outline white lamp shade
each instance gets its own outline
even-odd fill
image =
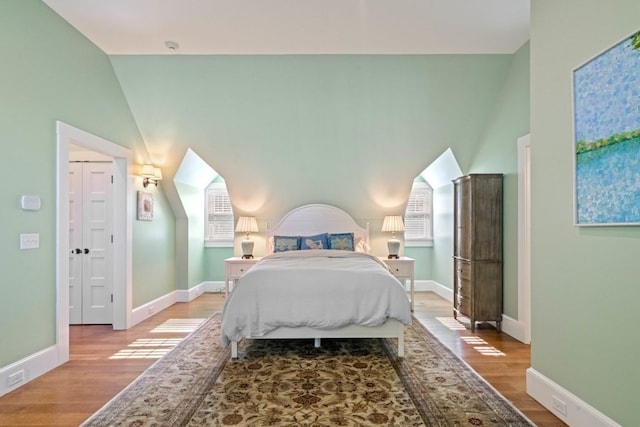
[[[154,167],[153,172],[153,177],[158,181],[162,180],[163,178],[162,172],[160,168],[158,167]]]
[[[386,232],[397,232],[404,231],[404,225],[403,221],[402,216],[385,216],[384,219],[382,229],[381,231]]]
[[[255,217],[239,217],[235,231],[238,232],[244,232],[246,233],[257,232],[259,231],[256,219]]]
[[[151,164],[144,164],[141,169],[140,176],[147,178],[154,178],[154,166]]]

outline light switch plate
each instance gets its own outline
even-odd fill
[[[39,196],[35,195],[23,195],[21,198],[21,208],[24,210],[31,210],[36,211],[40,209],[41,207],[41,201]]]
[[[20,235],[20,249],[35,249],[39,248],[39,233],[25,233]]]

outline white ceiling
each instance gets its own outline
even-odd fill
[[[529,0],[81,0],[42,0],[107,54],[401,54],[432,54],[513,53],[529,39]],[[170,50],[164,45],[169,40],[179,43],[178,51]]]

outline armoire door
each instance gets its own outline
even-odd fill
[[[69,233],[69,324],[111,324],[113,315],[112,302],[111,203],[111,190],[112,162],[71,162],[69,166],[69,200],[70,204]]]

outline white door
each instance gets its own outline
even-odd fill
[[[70,210],[69,231],[70,245],[69,298],[70,324],[111,324],[113,315],[112,302],[111,206],[111,190],[112,162],[72,162],[70,166]]]

